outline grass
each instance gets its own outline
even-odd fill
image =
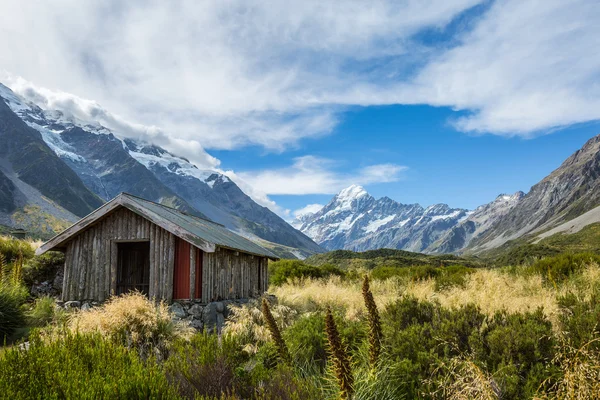
[[[0,348],[0,394],[15,399],[44,396],[48,398],[283,399],[339,399],[344,392],[351,399],[472,399],[594,399],[600,388],[600,258],[595,254],[560,254],[500,268],[485,268],[471,260],[442,256],[421,258],[413,253],[389,250],[362,253],[340,252],[315,258],[319,262],[283,261],[272,264],[273,284],[270,289],[277,299],[269,298],[269,313],[262,313],[259,301],[232,308],[222,336],[193,332],[174,322],[165,304],[154,304],[138,293],[117,297],[88,311],[58,312],[52,297],[31,299],[22,282],[49,279],[63,261],[56,254],[43,259],[32,256],[33,243],[0,237],[0,249],[3,261],[0,291],[0,319],[2,315],[2,294],[8,294],[10,309],[21,314],[18,321],[12,324],[10,335],[19,329],[30,329],[28,351],[18,342]],[[272,336],[289,351],[289,356],[279,356]],[[365,287],[364,275],[371,277]],[[382,329],[373,329],[378,320]]]

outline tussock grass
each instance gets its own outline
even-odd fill
[[[272,289],[272,293],[278,298],[281,304],[287,305],[301,312],[310,312],[322,310],[329,306],[335,309],[345,309],[346,318],[353,320],[363,317],[366,311],[362,291],[362,281],[355,281],[343,280],[339,277],[333,276],[326,280],[318,279],[312,279],[296,280]],[[401,293],[402,286],[400,280],[393,278],[383,281],[373,281],[370,286],[378,308],[382,309],[388,304],[398,299]]]
[[[96,333],[108,339],[124,345],[129,348],[136,348],[143,355],[148,354],[149,350],[156,349],[163,353],[176,338],[188,337],[193,333],[192,329],[183,323],[174,321],[165,303],[155,303],[149,300],[141,293],[135,292],[117,297],[113,297],[102,306],[86,311],[80,311],[73,315],[69,322],[68,327],[72,332],[87,333]]]
[[[257,301],[253,300],[247,304],[240,306],[230,306],[230,314],[223,331],[224,333],[235,335],[243,345],[246,352],[250,354],[255,354],[261,345],[265,344],[271,340],[271,335],[268,327],[265,321],[261,305]],[[282,330],[288,327],[294,322],[298,315],[295,310],[287,306],[279,304],[275,304],[270,307],[270,311],[280,330]]]
[[[501,269],[480,269],[467,275],[463,285],[436,290],[436,282],[433,278],[416,281],[407,279],[393,278],[382,281],[375,280],[371,282],[371,289],[378,308],[382,309],[403,296],[410,296],[421,300],[436,301],[446,308],[456,308],[469,304],[477,305],[485,315],[491,316],[501,310],[509,313],[532,312],[540,308],[551,322],[557,327],[561,311],[557,299],[567,293],[576,292],[583,298],[589,298],[596,287],[600,286],[600,266],[595,263],[590,263],[559,286],[546,282],[540,275],[526,271],[514,273]],[[366,311],[359,281],[343,280],[335,276],[328,279],[312,279],[296,280],[271,289],[272,293],[277,296],[280,302],[302,312],[309,312],[321,310],[328,306],[345,310],[347,318],[353,320],[363,318]]]
[[[546,389],[541,391],[540,395],[535,399],[596,399],[600,397],[600,352],[595,346],[600,341],[600,337],[589,341],[579,348],[573,346],[569,340],[568,335],[561,333],[559,336],[556,355],[552,361],[560,369],[561,377]]]
[[[479,366],[472,360],[464,356],[459,356],[451,359],[446,363],[439,367],[437,372],[442,375],[441,379],[433,384],[439,389],[432,393],[432,397],[444,399],[467,400],[497,400],[501,398],[500,389],[492,376]]]

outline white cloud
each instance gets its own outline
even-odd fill
[[[323,204],[309,204],[304,207],[293,211],[293,216],[296,218],[309,214],[313,214],[321,210],[324,206]]]
[[[93,100],[84,99],[68,93],[38,87],[20,77],[15,77],[5,72],[0,74],[0,79],[8,84],[14,92],[44,109],[61,111],[68,118],[72,118],[89,123],[98,123],[114,132],[120,137],[131,138],[153,143],[163,147],[177,155],[185,157],[191,160],[201,169],[211,169],[219,166],[220,161],[207,153],[197,139],[182,139],[175,136],[170,136],[157,126],[145,126],[141,124],[133,123],[127,121],[121,117],[110,112]]]
[[[382,164],[372,165],[346,172],[338,172],[334,161],[313,156],[302,156],[294,159],[294,163],[290,166],[285,168],[238,172],[237,176],[254,188],[268,195],[295,195],[318,194],[333,194],[352,184],[366,185],[376,183],[396,182],[402,178],[402,172],[408,168],[394,164]]]
[[[43,86],[94,99],[126,120],[161,128],[164,133],[185,143],[195,141],[208,149],[235,149],[254,143],[279,152],[303,139],[328,134],[338,122],[337,114],[349,105],[424,104],[449,106],[472,113],[453,122],[459,130],[507,135],[528,135],[546,129],[600,118],[600,57],[595,45],[600,32],[600,8],[594,0],[529,0],[498,0],[491,3],[480,0],[377,1],[295,2],[280,0],[246,2],[230,0],[220,1],[141,2],[62,0],[58,2],[3,2],[0,17],[0,67]],[[463,11],[485,2],[487,9],[471,24],[454,26],[451,32],[444,27]],[[450,40],[421,42],[416,34],[426,29],[442,35],[451,35]]]
[[[426,27],[441,28],[458,14],[482,0],[437,0],[396,2],[391,0],[322,2],[317,0],[294,2],[279,0],[248,2],[231,0],[160,2],[110,0],[106,1],[12,2],[2,0],[0,18],[0,67],[37,85],[93,99],[125,120],[160,128],[167,136],[185,141],[197,141],[206,149],[232,149],[255,144],[274,150],[282,150],[307,137],[316,137],[329,133],[336,124],[339,107],[327,98],[330,93],[339,93],[356,84],[382,80],[382,76],[366,72],[387,59],[418,55],[410,37]]]

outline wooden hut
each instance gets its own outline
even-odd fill
[[[180,299],[199,300],[204,303],[221,300],[229,300],[259,296],[268,286],[268,260],[278,258],[266,249],[214,222],[181,212],[175,209],[128,194],[122,193],[47,242],[38,249],[37,254],[42,254],[47,251],[61,251],[65,253],[65,261],[63,287],[63,300],[81,300],[102,301],[113,295],[117,295],[133,290],[139,290],[154,299],[161,299],[169,302]]]

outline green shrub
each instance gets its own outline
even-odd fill
[[[581,253],[577,254],[567,253],[552,257],[544,258],[533,263],[530,268],[534,272],[541,275],[546,281],[554,284],[562,282],[576,272],[579,271],[592,262],[596,263],[600,263],[600,255],[592,253]]]
[[[240,373],[238,367],[249,358],[235,337],[227,334],[220,337],[216,335],[203,332],[193,336],[190,341],[177,341],[174,345],[169,357],[165,363],[165,367],[168,378],[175,386],[181,395],[186,398],[193,398],[197,396],[202,396],[219,398],[224,393],[240,395],[247,395],[252,392],[248,376]]]
[[[324,372],[326,366],[327,360],[324,314],[320,311],[303,315],[289,327],[284,331],[283,336],[291,354],[295,365],[299,366],[307,375],[311,375]],[[354,320],[350,320],[336,316],[336,322],[343,341],[347,345],[350,352],[356,353],[365,341],[366,337],[366,329],[362,321]]]
[[[578,348],[600,336],[600,288],[596,288],[592,296],[588,299],[583,298],[577,294],[571,293],[565,295],[558,298],[558,302],[561,309],[560,319],[561,329],[568,334],[572,346]],[[591,346],[600,351],[600,343],[596,342]]]
[[[438,291],[444,290],[456,286],[463,287],[466,282],[466,278],[472,273],[476,270],[473,268],[469,268],[462,265],[452,265],[440,268],[438,274],[435,278],[435,290]]]
[[[485,368],[486,372],[494,376],[504,399],[531,398],[539,386],[551,373],[544,367],[553,356],[552,326],[540,310],[533,313],[516,314],[498,313],[489,318],[482,314],[477,307],[469,305],[454,309],[446,309],[435,303],[419,301],[413,298],[404,298],[388,306],[384,314],[385,347],[395,365],[394,370],[401,387],[409,398],[415,398],[424,393],[428,388],[422,384],[437,372],[439,366],[445,365],[451,360],[466,356]]]
[[[36,283],[53,280],[59,270],[63,268],[65,259],[63,253],[59,252],[47,252],[40,256],[36,256],[25,263],[23,270],[23,279],[26,285],[30,286]]]
[[[46,296],[35,299],[32,309],[27,313],[27,317],[28,325],[34,327],[42,327],[48,324],[54,319],[56,311],[56,304],[54,298],[47,296]]]
[[[0,254],[4,255],[5,259],[7,263],[11,263],[15,261],[19,256],[26,260],[32,258],[34,255],[35,251],[31,244],[28,241],[16,239],[11,237],[0,236]]]
[[[7,289],[0,286],[0,344],[2,344],[13,335],[16,330],[25,324],[25,319],[21,307],[22,302],[19,295]]]
[[[277,286],[281,285],[292,279],[317,278],[325,278],[334,275],[343,277],[346,273],[339,268],[331,264],[326,264],[319,267],[306,264],[299,260],[280,260],[269,264],[269,268],[270,276],[269,280],[272,285]]]
[[[119,345],[105,340],[98,335],[66,334],[54,341],[43,341],[37,334],[31,336],[28,351],[16,347],[6,350],[0,360],[0,391],[2,397],[16,400],[38,398],[94,399],[99,398],[140,399],[157,398],[178,398],[159,366],[151,360],[145,363],[141,361],[135,352],[130,351]]]

